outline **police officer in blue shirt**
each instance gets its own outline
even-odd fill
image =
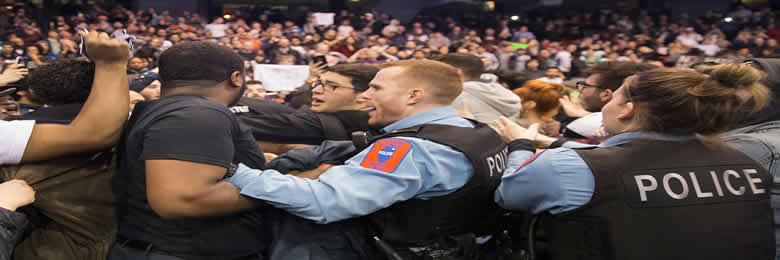
[[[504,208],[546,214],[542,215],[552,259],[772,259],[775,255],[772,215],[769,200],[770,175],[758,164],[743,154],[724,145],[716,136],[740,117],[746,98],[752,96],[760,108],[768,102],[767,89],[759,82],[765,74],[747,65],[721,65],[698,72],[688,69],[657,69],[639,73],[626,79],[603,109],[605,130],[615,135],[596,147],[570,149],[584,146],[566,142],[563,148],[549,149],[535,155],[536,125],[526,130],[503,118],[496,122],[497,130],[510,144],[509,162],[494,200]]]
[[[241,166],[228,181],[240,188],[243,195],[265,201],[274,206],[319,223],[329,223],[366,215],[366,221],[371,232],[384,248],[384,254],[407,259],[422,259],[436,253],[456,259],[472,259],[479,255],[477,243],[490,234],[498,210],[491,198],[506,164],[507,147],[489,126],[459,118],[450,104],[462,92],[462,82],[457,69],[436,61],[419,60],[396,62],[381,69],[361,97],[377,108],[370,114],[369,125],[384,126],[382,135],[372,138],[375,142],[343,165],[330,168],[316,179],[299,178],[292,175],[283,175],[273,170],[258,171]]]

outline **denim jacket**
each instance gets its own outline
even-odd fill
[[[768,170],[773,176],[773,185],[771,191],[771,201],[775,214],[774,218],[775,222],[776,251],[777,253],[776,260],[780,260],[780,158],[780,120],[750,126],[743,128],[737,129],[725,134],[723,137],[727,144],[736,149],[744,153]]]

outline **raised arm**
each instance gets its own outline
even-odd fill
[[[119,137],[122,127],[128,116],[129,110],[129,94],[126,67],[129,54],[127,43],[121,40],[112,39],[105,33],[92,32],[85,36],[88,56],[95,64],[95,74],[90,95],[78,116],[69,125],[35,124],[22,158],[22,163],[45,160],[60,156],[76,153],[92,151],[106,148],[115,144]]]

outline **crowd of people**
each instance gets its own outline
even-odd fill
[[[674,16],[666,13],[650,13],[646,10],[620,10],[606,9],[567,16],[510,16],[497,13],[484,13],[477,23],[465,21],[463,17],[439,15],[433,11],[426,15],[419,15],[406,25],[379,11],[340,10],[331,25],[318,25],[310,12],[280,13],[268,10],[239,10],[239,14],[210,18],[186,11],[176,17],[167,10],[129,10],[118,6],[109,9],[93,6],[62,7],[70,12],[52,19],[48,30],[43,30],[25,6],[2,11],[8,22],[1,25],[4,42],[2,57],[7,61],[20,57],[29,69],[62,58],[79,57],[79,38],[75,31],[80,27],[108,32],[124,29],[136,38],[132,41],[136,49],[128,69],[129,73],[135,74],[154,68],[161,52],[179,42],[207,40],[232,48],[253,64],[308,64],[313,56],[327,55],[329,64],[344,63],[379,64],[387,61],[431,58],[437,54],[468,53],[484,58],[489,70],[526,72],[531,79],[541,77],[548,68],[557,68],[567,76],[578,76],[587,66],[604,61],[627,61],[673,66],[682,55],[741,58],[777,56],[780,28],[776,28],[775,12],[768,8],[753,10],[741,5],[728,12],[707,11],[703,17],[693,17],[684,12]]]
[[[780,231],[775,220],[780,132],[780,59],[776,59],[780,34],[772,8],[750,9],[742,4],[727,12],[707,11],[703,17],[609,10],[566,16],[510,16],[491,11],[477,18],[447,16],[428,9],[406,24],[378,10],[338,10],[332,24],[317,24],[312,12],[247,9],[210,19],[185,11],[178,17],[165,10],[66,5],[46,28],[39,27],[28,5],[0,10],[1,69],[0,83],[0,259],[394,259],[780,259]],[[307,82],[291,91],[267,91],[252,69],[263,64],[308,65]],[[689,64],[690,57],[702,57],[698,63]]]

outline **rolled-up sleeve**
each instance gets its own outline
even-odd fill
[[[4,121],[0,121],[0,138],[2,138],[0,148],[0,165],[17,164],[21,161],[28,142],[32,134],[35,123],[35,121],[29,120],[22,120],[18,121],[12,121],[8,122]]]
[[[591,170],[580,156],[574,150],[563,148],[547,150],[537,154],[526,151],[518,151],[510,153],[508,167],[502,178],[502,182],[495,193],[495,202],[507,209],[529,211],[535,214],[547,211],[554,214],[566,212],[580,207],[590,201],[594,190],[594,180]]]

